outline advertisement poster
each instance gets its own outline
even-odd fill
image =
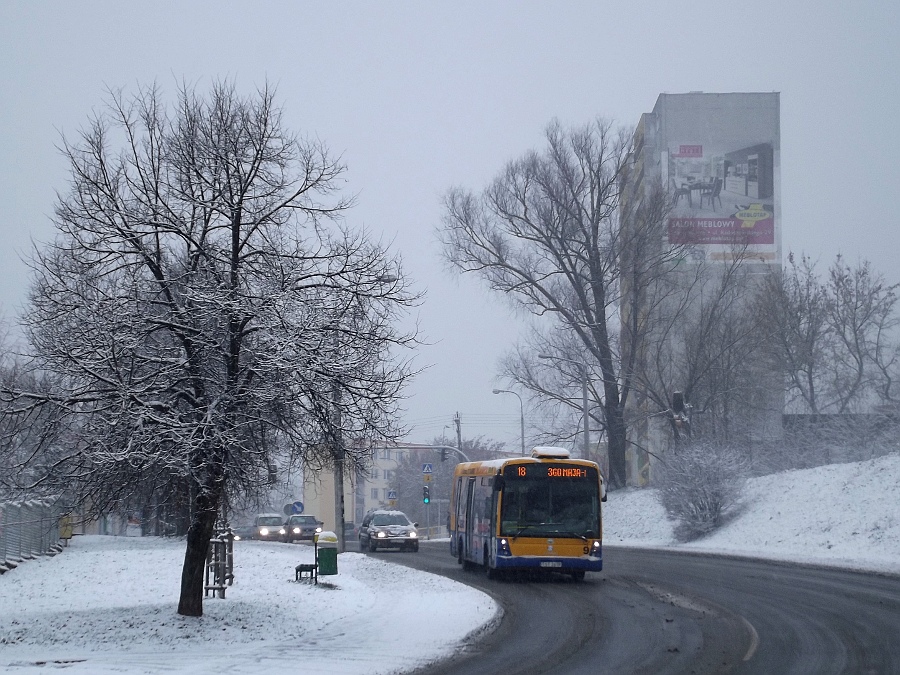
[[[774,142],[769,141],[741,147],[692,141],[672,144],[664,155],[663,169],[667,171],[667,182],[672,195],[673,208],[667,223],[667,236],[670,244],[695,246],[698,254],[712,260],[729,258],[735,249],[746,250],[760,260],[774,260],[776,256],[775,190],[776,186]]]

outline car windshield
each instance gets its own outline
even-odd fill
[[[258,517],[258,525],[263,526],[281,526],[282,524],[280,517],[274,516],[269,516],[265,517]]]
[[[401,525],[406,526],[410,524],[410,522],[406,516],[402,514],[378,514],[373,517],[373,525],[380,526]]]
[[[307,525],[316,524],[315,517],[311,516],[302,516],[300,517],[295,517],[292,521],[296,524],[303,524]]]

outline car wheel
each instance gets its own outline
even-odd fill
[[[418,543],[416,543],[412,545],[410,549],[413,552],[417,552],[419,551],[419,547]]]
[[[369,551],[372,552],[376,552],[377,550],[377,545],[374,539],[370,538],[369,541]]]

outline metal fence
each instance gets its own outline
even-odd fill
[[[28,500],[13,502],[0,502],[0,574],[14,568],[23,562],[41,555],[52,555],[61,551],[60,538],[60,524],[61,510],[50,501],[42,500]]]

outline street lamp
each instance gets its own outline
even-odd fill
[[[519,399],[520,407],[521,442],[521,452],[522,456],[525,456],[525,443],[524,420],[524,407],[522,397],[517,392],[509,390],[493,389],[493,394],[508,393],[515,395]]]
[[[543,354],[539,354],[538,359],[549,360],[562,361],[574,364],[578,366],[580,371],[582,382],[583,431],[583,459],[588,459],[590,455],[589,426],[588,385],[587,366],[582,362],[567,358]]]

